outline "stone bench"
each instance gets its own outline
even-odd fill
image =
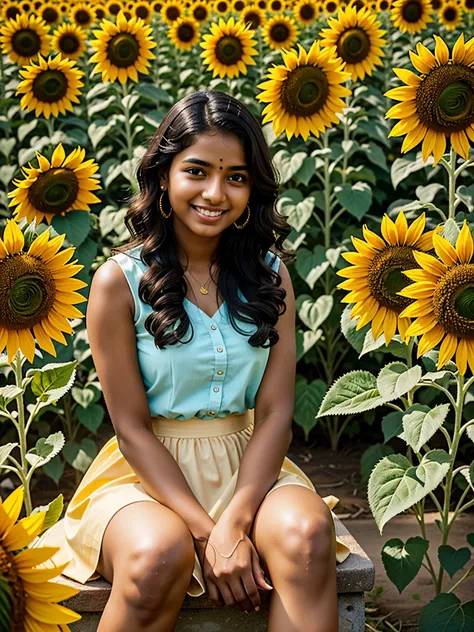
[[[339,632],[365,632],[365,611],[364,592],[373,589],[375,577],[375,567],[366,554],[342,523],[335,517],[336,533],[351,550],[351,555],[341,564],[337,564],[337,580],[339,619]],[[269,600],[268,592],[260,591],[262,606],[260,611],[247,614],[228,607],[216,608],[206,593],[198,598],[186,595],[175,632],[266,632]],[[79,588],[81,592],[58,603],[82,615],[82,619],[69,625],[72,632],[96,632],[103,611],[110,595],[111,584],[102,578],[95,580],[84,585],[61,575],[57,583]]]

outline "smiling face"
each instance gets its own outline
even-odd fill
[[[183,236],[189,231],[195,236],[213,237],[218,235],[234,222],[241,225],[246,220],[248,215],[246,208],[251,192],[251,179],[243,147],[236,134],[225,134],[214,132],[199,135],[195,143],[174,157],[168,175],[160,178],[160,185],[164,185],[173,211],[174,229]],[[208,207],[216,211],[226,211],[216,218],[202,216],[195,207]]]

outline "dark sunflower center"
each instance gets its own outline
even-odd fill
[[[178,39],[182,42],[186,43],[191,41],[193,39],[194,35],[194,30],[191,25],[187,24],[182,25],[178,28],[177,33]]]
[[[79,9],[75,14],[75,19],[76,23],[83,26],[86,25],[90,24],[92,20],[92,16],[89,12],[84,9]]]
[[[358,10],[362,9],[365,5],[363,4],[365,3],[361,1],[363,0],[357,0],[353,3],[352,7],[353,6]]]
[[[419,2],[415,0],[411,0],[404,5],[402,9],[402,17],[406,22],[415,23],[419,21],[423,13],[423,10]]]
[[[33,57],[41,50],[41,41],[37,32],[32,29],[23,29],[14,33],[14,34],[11,40],[11,44],[13,51],[19,55],[26,57]]]
[[[175,21],[179,16],[180,18],[180,12],[178,8],[174,6],[171,6],[166,9],[166,14],[167,18],[171,21]]]
[[[9,19],[15,19],[21,12],[19,8],[18,7],[14,7],[10,6],[6,11],[6,17]]]
[[[55,23],[59,18],[59,15],[55,8],[50,7],[48,7],[43,11],[42,16],[43,19],[46,23],[51,24]]]
[[[370,49],[370,41],[365,31],[359,28],[353,28],[344,32],[339,39],[337,46],[337,50],[339,57],[348,63],[353,64],[358,63],[365,59],[369,55]]]
[[[439,9],[440,9],[441,5],[442,5],[442,1],[440,0],[432,0],[432,7],[435,11]]]
[[[260,26],[261,22],[261,17],[258,13],[250,11],[246,13],[245,18],[245,23],[250,22],[251,24],[251,29],[255,30]]]
[[[108,9],[110,14],[113,15],[118,15],[119,12],[121,8],[121,5],[117,3],[116,3],[109,5]]]
[[[474,264],[467,263],[454,266],[442,277],[436,286],[433,297],[434,315],[438,321],[448,333],[466,338],[474,338]]]
[[[305,4],[301,6],[300,11],[300,18],[303,20],[313,20],[315,17],[315,11],[314,7],[310,4]]]
[[[132,13],[130,11],[124,10],[123,13],[126,20],[128,21],[132,19]]]
[[[236,37],[229,35],[221,38],[217,44],[215,52],[217,58],[220,63],[227,66],[235,64],[242,59],[243,53],[243,48],[240,40]]]
[[[135,12],[137,17],[138,17],[145,20],[149,18],[150,13],[147,7],[145,6],[141,5],[136,8]]]
[[[434,68],[423,80],[417,89],[416,100],[417,112],[422,123],[434,131],[447,134],[469,128],[474,122],[474,68],[461,64],[450,64]]]
[[[66,94],[68,89],[68,80],[62,71],[54,69],[43,71],[34,79],[32,89],[34,96],[40,101],[48,103],[52,103],[60,101]]]
[[[134,64],[137,60],[139,56],[139,43],[133,35],[128,33],[119,33],[110,40],[107,49],[107,55],[111,63],[120,68],[125,68]]]
[[[387,0],[382,0],[379,6],[381,11],[385,11],[389,8],[389,4]]]
[[[226,2],[222,1],[217,3],[217,10],[222,13],[226,12],[228,8],[228,6]]]
[[[395,312],[399,313],[411,303],[412,299],[396,295],[405,287],[412,282],[404,275],[402,271],[419,267],[414,259],[412,248],[404,246],[390,245],[383,250],[377,253],[370,264],[367,278],[371,295],[383,306]]]
[[[270,36],[273,41],[280,43],[286,41],[290,35],[289,30],[286,24],[282,23],[278,23],[273,26],[270,30]]]
[[[153,4],[153,9],[156,13],[160,12],[163,6],[163,3],[161,2],[157,2]]]
[[[276,12],[281,10],[282,8],[282,4],[280,0],[273,0],[273,2],[271,4],[271,9]]]
[[[333,13],[336,11],[337,7],[337,6],[336,2],[330,1],[326,3],[326,11],[329,13]]]
[[[5,258],[0,265],[0,285],[3,298],[0,307],[0,323],[8,329],[23,329],[30,328],[46,318],[54,302],[55,296],[55,283],[52,274],[42,261],[25,253]]]
[[[61,51],[67,54],[71,54],[75,53],[79,49],[80,45],[78,38],[72,33],[67,33],[62,36],[59,41],[59,47]]]
[[[104,19],[106,14],[105,13],[104,9],[98,7],[98,8],[95,9],[96,19],[98,20],[102,20]]]
[[[204,21],[207,17],[207,11],[205,7],[201,6],[199,6],[194,10],[193,15],[196,20],[200,21]]]
[[[474,0],[465,0],[465,8],[468,10],[474,10]]]
[[[453,7],[449,7],[444,11],[443,15],[445,22],[455,22],[458,16],[458,11]]]
[[[265,10],[266,8],[266,0],[260,0],[257,2],[257,6],[260,8]]]
[[[11,594],[12,604],[11,614],[8,629],[12,632],[21,632],[24,628],[24,621],[26,617],[26,610],[25,593],[21,578],[19,577],[13,553],[0,545],[0,574],[6,581]]]
[[[291,71],[282,86],[280,96],[283,107],[288,113],[297,116],[312,116],[323,108],[326,103],[329,91],[329,85],[325,73],[319,68],[309,65],[297,67]]]
[[[59,214],[67,210],[74,204],[77,199],[79,188],[79,182],[77,177],[71,169],[53,168],[39,175],[37,179],[28,190],[28,199],[30,203],[35,209],[48,213]]]

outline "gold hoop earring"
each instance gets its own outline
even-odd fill
[[[237,225],[234,221],[234,225],[237,227],[235,228],[241,229],[245,227],[248,222],[250,218],[250,209],[248,203],[246,207],[246,208],[248,212],[248,216],[244,224],[240,225],[241,226]]]
[[[170,211],[168,215],[166,215],[163,211],[162,203],[162,199],[164,194],[164,190],[160,197],[159,202],[159,206],[160,212],[164,218],[169,218],[171,214],[173,209],[170,206]]]

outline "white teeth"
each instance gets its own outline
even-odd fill
[[[212,212],[199,208],[196,207],[199,213],[203,214],[204,215],[212,217],[216,217],[222,215],[224,211],[220,212]]]

